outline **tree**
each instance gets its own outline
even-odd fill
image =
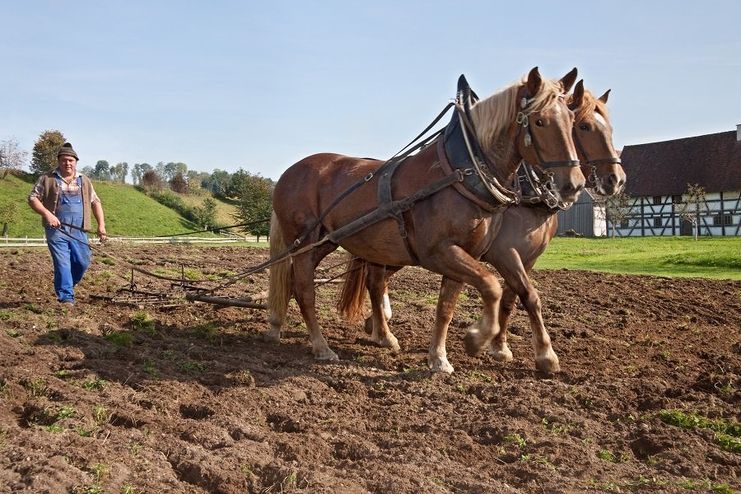
[[[50,171],[56,168],[57,164],[57,153],[60,147],[65,143],[65,139],[62,133],[57,130],[48,130],[41,133],[35,144],[32,152],[31,169],[32,173],[41,174]]]
[[[125,180],[128,173],[128,162],[118,162],[115,166],[111,167],[110,172],[110,176],[111,180],[123,183],[125,183]]]
[[[701,207],[705,202],[705,198],[706,192],[704,188],[698,184],[687,184],[687,190],[683,193],[681,202],[679,203],[676,211],[681,218],[692,223],[695,240],[698,240],[700,224],[700,215]]]
[[[140,184],[143,174],[152,169],[151,165],[147,163],[136,163],[133,168],[132,173],[132,180],[135,186],[136,185]]]
[[[177,173],[169,182],[170,188],[173,192],[184,194],[188,193],[188,184],[187,182],[181,173]]]
[[[19,211],[18,206],[16,202],[8,202],[0,206],[0,224],[2,224],[2,236],[7,238],[9,227],[9,225],[17,220],[19,215]]]
[[[216,221],[215,217],[216,213],[216,201],[209,197],[204,200],[202,208],[197,206],[193,208],[193,212],[194,222],[200,226],[205,227],[214,226]]]
[[[20,149],[18,142],[12,138],[6,140],[0,141],[0,179],[4,179],[11,170],[18,171],[22,169],[26,162],[28,154],[25,150]]]
[[[205,172],[200,172],[193,170],[188,170],[186,175],[188,182],[189,189],[198,188],[204,188],[204,181],[208,180],[210,175]]]
[[[228,172],[217,169],[215,169],[207,180],[203,180],[203,186],[215,196],[220,197],[227,197],[227,192],[231,178]]]
[[[155,170],[150,169],[144,173],[140,182],[140,186],[147,192],[156,191],[160,191],[162,188],[162,181],[160,177]]]
[[[97,180],[108,181],[111,179],[110,166],[107,160],[100,160],[96,163],[94,172],[93,177],[97,179]]]
[[[238,198],[239,202],[236,216],[244,222],[260,222],[253,225],[248,226],[244,229],[256,236],[259,242],[260,236],[269,236],[269,221],[260,221],[263,220],[269,220],[272,212],[272,196],[273,184],[271,180],[264,178],[258,174],[254,175],[245,172],[246,176],[240,189]]]
[[[604,208],[605,215],[612,228],[612,238],[616,237],[616,232],[619,225],[621,224],[630,216],[632,208],[632,200],[630,196],[623,191],[606,198],[601,204]]]

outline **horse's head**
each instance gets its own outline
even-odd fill
[[[576,77],[576,68],[560,81],[543,79],[536,67],[531,70],[527,77],[505,89],[475,104],[470,110],[478,140],[489,164],[493,163],[497,169],[492,171],[502,183],[510,183],[515,171],[523,159],[535,167],[557,202],[567,204],[574,201],[586,182],[578,164],[577,154],[572,136],[573,112],[567,107],[564,92],[570,88]]]
[[[588,178],[586,186],[599,196],[610,196],[618,193],[624,186],[626,178],[620,159],[614,148],[612,138],[612,130],[606,106],[609,90],[599,98],[595,98],[592,93],[584,88],[583,81],[578,82],[569,101],[569,108],[575,113],[575,123],[573,129],[573,136],[581,162],[582,172]]]

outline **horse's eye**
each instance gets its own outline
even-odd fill
[[[585,131],[589,130],[589,126],[587,124],[583,123],[579,126],[580,129]]]
[[[541,127],[544,126],[544,123],[542,119],[537,119],[536,121],[536,125]]]

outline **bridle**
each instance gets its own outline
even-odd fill
[[[495,167],[483,152],[476,137],[476,131],[471,114],[472,103],[478,102],[478,97],[468,84],[465,78],[462,74],[458,83],[458,91],[454,104],[460,118],[463,137],[475,172],[490,193],[503,205],[519,203],[521,197],[520,190],[512,190],[502,185],[491,172]],[[517,127],[516,142],[521,136],[526,147],[533,146],[538,161],[537,166],[543,169],[548,179],[543,183],[532,168],[528,169],[528,179],[542,201],[551,208],[560,207],[567,208],[557,195],[553,173],[547,169],[563,167],[576,167],[580,165],[580,160],[544,160],[540,146],[529,129],[532,110],[527,107],[533,98],[525,95],[520,99],[520,110],[517,114],[515,120]],[[473,137],[469,137],[469,132]]]
[[[532,132],[530,132],[530,119],[533,112],[526,112],[528,104],[531,100],[524,96],[520,102],[521,110],[516,117],[516,122],[519,126],[518,131],[518,139],[521,132],[524,132],[523,141],[526,147],[532,145],[538,159],[538,163],[536,165],[545,170],[550,168],[567,167],[574,167],[579,166],[580,160],[555,160],[549,161],[543,159],[541,149]],[[564,95],[558,97],[563,99]]]
[[[596,170],[597,166],[605,164],[613,164],[622,165],[622,162],[620,158],[616,156],[605,158],[595,159],[591,159],[585,149],[574,127],[573,138],[574,142],[578,150],[585,159],[582,163],[582,166],[586,167],[590,167],[590,172],[586,179],[585,188],[596,189],[598,184],[598,179]]]

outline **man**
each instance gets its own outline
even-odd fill
[[[51,253],[54,267],[54,287],[59,303],[74,305],[74,286],[81,280],[91,261],[91,252],[85,231],[90,231],[91,211],[97,223],[97,234],[101,241],[106,241],[105,221],[102,206],[89,178],[77,172],[78,155],[68,141],[57,152],[57,168],[41,176],[36,183],[29,197],[29,204],[33,210],[41,216],[49,249]]]

